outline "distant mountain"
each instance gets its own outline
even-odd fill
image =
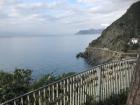
[[[102,29],[90,29],[86,30],[81,30],[75,34],[79,35],[82,34],[82,35],[89,34],[99,34],[104,30]]]

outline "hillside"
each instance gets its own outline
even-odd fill
[[[122,59],[122,55],[113,54],[108,53],[108,51],[96,50],[96,48],[108,49],[111,50],[121,52],[130,52],[130,51],[135,53],[136,52],[140,49],[140,45],[139,41],[140,35],[140,1],[135,3],[127,10],[127,11],[124,15],[114,22],[102,32],[101,36],[95,40],[92,41],[89,45],[84,53],[79,53],[78,57],[80,56],[85,58],[90,62],[94,64],[97,64],[107,62],[113,60],[115,60]],[[137,40],[137,44],[132,43],[132,39],[136,39]],[[94,47],[94,51],[93,49]]]
[[[91,46],[94,47],[99,47],[103,48],[104,47],[114,50],[118,51],[122,51],[126,49],[127,47],[128,49],[128,45],[127,45],[131,39],[132,38],[140,38],[140,1],[132,5],[122,17],[114,22],[102,32],[102,35],[96,40],[92,41],[89,45],[91,48]]]

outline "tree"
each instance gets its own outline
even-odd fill
[[[0,103],[1,103],[5,101],[10,99],[14,99],[13,98],[28,92],[35,89],[40,88],[40,87],[48,85],[48,84],[64,78],[75,74],[74,72],[66,73],[61,74],[63,75],[54,75],[53,73],[49,74],[46,74],[39,79],[35,81],[33,81],[32,76],[32,71],[28,69],[24,70],[26,69],[16,69],[15,71],[11,73],[9,72],[0,71]]]
[[[32,73],[31,70],[27,69],[28,70],[20,69],[16,69],[13,73],[9,73],[1,71],[0,74],[0,103],[7,100],[12,99],[12,98],[25,93],[29,91],[30,89],[30,83],[32,79],[31,76]]]

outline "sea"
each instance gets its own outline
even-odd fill
[[[72,72],[79,72],[84,71],[90,68],[91,68],[91,66],[87,64],[87,62],[82,58],[77,59],[76,56],[79,52],[83,52],[92,40],[96,39],[99,35],[94,34],[96,35],[48,35],[40,36],[42,35],[34,36],[25,36],[21,35],[15,36],[4,36],[0,37],[0,70],[8,72],[13,72],[16,68],[25,69],[31,69],[33,73],[32,72],[33,77],[37,78],[42,76],[43,75],[50,73],[58,74]]]

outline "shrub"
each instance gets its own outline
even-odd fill
[[[105,100],[98,102],[96,102],[92,96],[87,96],[87,102],[81,105],[125,105],[126,103],[128,92],[129,91],[125,91],[119,94],[113,94],[108,98]]]
[[[12,98],[25,93],[29,91],[30,90],[30,86],[32,79],[31,77],[32,71],[28,69],[27,70],[23,69],[17,69],[12,73],[8,73],[1,71],[0,74],[0,103],[4,101]]]

